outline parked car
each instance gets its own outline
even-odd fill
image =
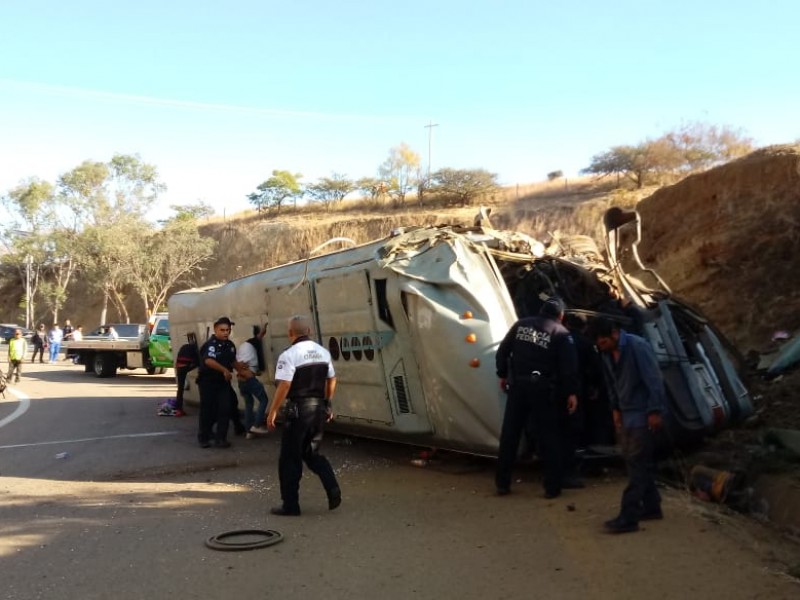
[[[34,332],[31,330],[19,325],[11,324],[0,324],[0,343],[8,343],[9,340],[14,337],[15,332],[18,328],[21,330],[24,338],[29,342],[30,342]]]

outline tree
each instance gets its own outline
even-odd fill
[[[104,225],[92,225],[87,227],[80,239],[80,258],[83,277],[86,287],[96,289],[102,294],[101,323],[107,322],[108,302],[113,303],[121,320],[131,322],[126,305],[126,290],[130,283],[133,266],[148,257],[145,243],[152,226],[137,215],[126,215]]]
[[[248,195],[250,202],[255,205],[259,213],[268,209],[275,208],[278,214],[282,205],[287,199],[296,198],[302,194],[302,190],[298,180],[302,178],[302,174],[298,173],[294,174],[284,170],[272,170],[272,176],[257,187],[257,191]]]
[[[157,169],[152,165],[142,162],[139,156],[117,154],[107,163],[87,161],[59,178],[59,199],[71,215],[71,223],[65,224],[64,229],[72,232],[75,238],[70,246],[69,260],[74,260],[76,252],[81,252],[80,259],[86,274],[97,279],[85,282],[100,289],[104,295],[101,321],[105,322],[108,300],[112,301],[127,322],[128,316],[124,300],[124,291],[128,283],[125,272],[136,259],[142,236],[151,226],[144,221],[144,215],[158,196],[167,187],[159,181]],[[91,233],[85,241],[77,239],[82,231]],[[63,278],[68,285],[70,278]]]
[[[401,144],[390,149],[389,155],[379,168],[379,176],[388,183],[388,191],[397,204],[403,204],[407,193],[415,187],[415,175],[420,164],[420,156],[405,143]]]
[[[443,196],[449,201],[458,201],[463,206],[470,205],[476,198],[498,191],[497,175],[482,169],[459,169],[445,168],[437,171],[432,175],[433,190]]]
[[[334,173],[329,177],[321,178],[317,183],[306,186],[306,193],[316,200],[327,206],[341,202],[345,196],[356,189],[355,183],[342,174]]]
[[[616,146],[605,152],[594,156],[590,165],[580,172],[585,173],[596,174],[601,176],[610,175],[625,176],[636,184],[637,188],[643,187],[652,174],[673,170],[676,166],[676,156],[673,148],[660,139],[653,141],[648,140],[635,146],[626,145]]]
[[[590,165],[581,171],[585,173],[624,176],[632,180],[640,188],[646,183],[662,180],[666,176],[674,176],[701,171],[743,155],[752,150],[752,140],[748,138],[739,130],[700,123],[690,123],[654,139],[648,139],[634,146],[626,145],[614,147],[593,157]]]
[[[213,253],[216,243],[212,238],[202,236],[198,230],[196,221],[184,218],[175,217],[166,223],[162,230],[148,233],[144,239],[139,258],[131,264],[129,272],[130,281],[142,300],[148,316],[162,307],[169,293],[179,282],[184,281],[200,270],[202,265]]]
[[[363,177],[355,182],[356,189],[361,192],[363,197],[369,198],[373,202],[381,202],[388,191],[388,184],[380,179],[372,177]]]
[[[172,218],[158,221],[163,225],[172,220],[186,220],[195,222],[200,219],[212,216],[214,213],[214,208],[210,205],[204,202],[199,202],[195,204],[183,205],[170,205],[170,209],[176,213]]]
[[[666,133],[663,137],[666,142],[671,144],[680,157],[681,161],[680,169],[687,173],[698,172],[739,157],[752,151],[754,142],[740,130],[735,130],[727,126],[718,126],[697,122],[692,122],[683,125],[677,129]]]
[[[26,310],[26,316],[36,320],[35,311],[40,290],[39,282],[43,280],[46,265],[49,259],[46,247],[50,237],[49,232],[53,219],[55,188],[51,183],[35,178],[31,178],[9,191],[2,201],[12,216],[12,220],[8,225],[3,235],[7,250],[2,255],[2,262],[17,272],[27,293],[20,302],[20,306]]]

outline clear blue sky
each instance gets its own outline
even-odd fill
[[[137,153],[147,162],[155,164],[168,187],[162,206],[204,200],[227,214],[248,207],[246,196],[276,168],[303,173],[305,183],[338,171],[354,178],[373,176],[391,147],[405,141],[428,163],[428,122],[433,121],[431,167],[485,168],[498,174],[503,185],[539,181],[552,169],[573,176],[596,154],[615,144],[635,143],[692,120],[741,128],[760,145],[792,142],[800,138],[800,45],[797,41],[800,1],[588,1],[482,0],[330,1],[317,0],[269,1],[144,0],[117,2],[87,0],[26,2],[0,1],[0,194],[32,175],[52,181],[86,159],[106,161],[115,153]]]

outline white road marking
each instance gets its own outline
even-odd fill
[[[154,437],[161,436],[174,435],[180,433],[179,431],[168,431],[166,432],[138,433],[132,434],[126,434],[89,438],[76,439],[72,440],[52,441],[31,443],[23,444],[0,446],[0,449],[7,449],[29,447],[51,445],[78,443],[92,441],[132,438]]]
[[[5,389],[19,400],[19,404],[11,414],[0,420],[0,428],[10,423],[24,414],[30,408],[30,398],[22,392],[10,386]]]

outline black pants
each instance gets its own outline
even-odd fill
[[[279,463],[279,476],[283,507],[288,510],[299,510],[299,486],[303,469],[303,462],[319,477],[326,492],[330,496],[331,492],[339,487],[336,478],[328,460],[319,451],[326,415],[323,404],[316,402],[298,401],[298,417],[287,419],[283,425]]]
[[[22,373],[22,360],[9,360],[9,369],[7,378],[10,382],[13,374],[16,373],[16,379],[18,382]]]
[[[543,484],[547,493],[560,493],[565,469],[572,459],[572,443],[571,436],[567,435],[567,419],[568,415],[565,402],[557,398],[551,386],[514,386],[509,392],[502,427],[495,481],[498,488],[510,488],[514,463],[517,457],[521,435],[530,419],[537,444],[537,453],[543,465]]]
[[[38,352],[39,354],[39,358],[40,362],[43,362],[44,346],[34,346],[32,360],[31,358],[31,362],[35,362],[36,356]]]
[[[198,441],[202,443],[210,441],[213,437],[218,442],[227,441],[228,425],[232,403],[231,396],[235,396],[230,383],[225,381],[219,382],[212,380],[198,383],[200,398],[200,407]]]
[[[637,523],[641,514],[660,511],[661,498],[655,483],[654,438],[652,432],[646,427],[623,428],[621,442],[622,451],[626,462],[629,480],[628,484],[623,493],[620,512],[620,517],[625,521],[631,523]]]
[[[175,408],[178,409],[183,410],[184,393],[186,381],[188,374],[192,369],[191,367],[176,367],[177,388]]]

